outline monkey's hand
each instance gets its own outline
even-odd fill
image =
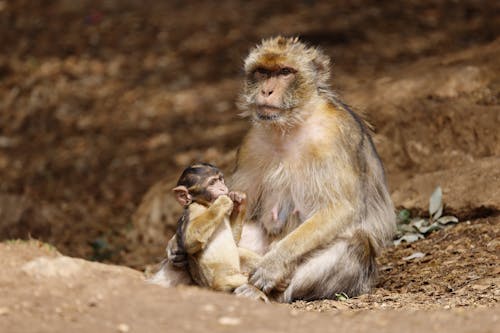
[[[234,294],[239,297],[243,297],[250,298],[250,299],[263,301],[266,303],[270,302],[268,298],[262,291],[258,289],[254,286],[249,284],[245,284],[240,286],[234,290]]]
[[[278,287],[282,287],[282,284],[285,280],[288,275],[288,272],[284,263],[281,259],[279,255],[275,250],[272,250],[264,256],[262,261],[250,275],[249,282],[267,294]]]
[[[216,211],[220,209],[221,210],[226,214],[230,214],[233,209],[233,202],[231,198],[226,195],[220,195],[214,202],[210,210],[214,210]]]
[[[233,209],[233,214],[234,212],[238,213],[241,209],[241,205],[242,206],[246,204],[246,198],[247,198],[245,193],[236,191],[231,191],[228,195],[231,200],[232,200],[234,204]]]
[[[187,253],[183,248],[179,247],[176,237],[172,237],[168,243],[166,250],[167,254],[167,259],[176,267],[182,268],[186,266],[187,266],[188,262],[187,257]]]

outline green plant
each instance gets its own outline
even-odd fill
[[[442,190],[439,185],[434,191],[429,199],[429,218],[418,217],[412,218],[409,210],[404,209],[398,212],[397,217],[397,234],[393,244],[398,245],[402,242],[410,243],[423,238],[433,231],[442,229],[447,225],[451,223],[455,224],[459,222],[458,218],[450,215],[442,216],[443,210]]]

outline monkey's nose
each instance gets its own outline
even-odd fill
[[[265,96],[266,97],[270,96],[273,92],[273,90],[271,89],[267,89],[269,90],[261,90],[261,94]]]

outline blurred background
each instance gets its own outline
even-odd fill
[[[394,1],[345,0],[327,1],[190,1],[114,0],[92,1],[62,0],[0,0],[0,240],[33,237],[53,244],[64,254],[140,268],[160,260],[179,211],[169,198],[171,185],[185,166],[196,159],[214,163],[230,174],[236,148],[250,125],[238,116],[235,100],[241,87],[242,62],[250,48],[263,38],[279,34],[301,37],[305,42],[322,47],[333,60],[333,86],[355,110],[362,112],[375,129],[375,142],[385,164],[395,205],[423,212],[432,188],[441,184],[449,201],[448,211],[462,218],[476,218],[498,211],[498,178],[488,178],[499,165],[500,147],[500,1],[462,1],[438,0]]]

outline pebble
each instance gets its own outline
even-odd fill
[[[123,323],[122,323],[117,326],[118,331],[121,332],[125,333],[130,331],[130,329],[128,325]]]
[[[240,324],[241,323],[241,319],[236,317],[232,317],[225,316],[218,318],[218,323],[222,325],[229,326],[236,326]]]
[[[10,311],[9,308],[5,307],[0,307],[0,316],[3,316],[9,314]]]

